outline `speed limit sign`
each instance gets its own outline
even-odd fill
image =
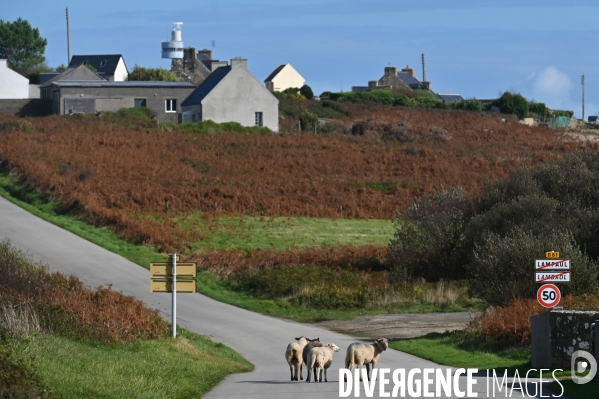
[[[538,302],[543,306],[549,308],[555,307],[559,303],[561,299],[561,293],[557,286],[553,284],[545,284],[538,289],[537,296]]]

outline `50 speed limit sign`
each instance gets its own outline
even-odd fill
[[[561,293],[557,286],[553,284],[545,284],[538,289],[537,296],[538,302],[543,306],[549,308],[555,307],[559,303],[561,299]]]

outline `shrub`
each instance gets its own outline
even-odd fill
[[[0,131],[9,131],[7,132],[16,131],[22,131],[28,133],[34,133],[37,131],[34,125],[29,122],[25,120],[13,120],[11,121],[0,122]]]
[[[308,110],[304,110],[301,114],[299,118],[302,131],[317,132],[319,129],[319,125],[318,116]]]
[[[544,103],[539,102],[535,102],[534,100],[529,103],[529,112],[538,115],[538,117],[543,119],[547,117],[549,111]]]
[[[528,102],[521,94],[517,93],[512,93],[507,91],[502,94],[500,98],[494,101],[493,101],[492,105],[498,106],[502,113],[508,114],[512,114],[517,115],[519,119],[527,118],[529,114],[529,109]]]
[[[479,101],[475,100],[466,100],[464,101],[459,101],[451,103],[450,106],[451,108],[456,109],[470,111],[482,111],[482,107]]]
[[[306,99],[311,100],[314,96],[312,89],[308,85],[304,85],[299,89],[299,93],[305,97]]]
[[[471,262],[467,266],[468,273],[471,283],[472,294],[483,299],[492,305],[504,305],[517,298],[535,298],[539,284],[534,281],[533,274],[535,258],[542,257],[547,250],[554,250],[560,252],[560,256],[571,260],[571,282],[560,287],[564,294],[570,293],[579,295],[594,292],[598,289],[597,279],[599,271],[596,263],[588,259],[577,246],[571,234],[567,232],[546,230],[537,234],[531,234],[519,226],[504,236],[491,232],[487,233],[481,240],[481,244],[475,244]]]
[[[180,79],[171,71],[165,69],[161,67],[155,68],[148,68],[142,67],[136,64],[134,67],[133,71],[129,74],[128,79],[131,81],[167,81],[176,82]]]
[[[465,231],[474,212],[474,207],[471,197],[460,188],[454,188],[450,190],[441,190],[431,195],[425,195],[412,202],[404,214],[398,213],[396,220],[397,229],[389,245],[388,261],[391,275],[396,282],[405,281],[415,278],[422,278],[435,281],[441,279],[462,279],[465,275],[464,265],[468,255],[465,236]]]

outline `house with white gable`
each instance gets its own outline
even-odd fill
[[[277,133],[279,120],[278,111],[278,99],[261,84],[258,80],[247,68],[247,59],[236,58],[231,60],[230,65],[220,67],[213,71],[182,103],[182,122],[198,122],[206,120],[211,120],[218,123],[231,122],[237,122],[244,126],[265,126]]]
[[[6,59],[0,59],[0,99],[25,99],[29,98],[29,79],[16,72],[8,67]]]
[[[282,65],[280,65],[264,80],[266,88],[272,92],[275,91],[281,92],[289,88],[301,88],[305,84],[305,80],[289,63]]]

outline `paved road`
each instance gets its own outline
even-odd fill
[[[180,325],[192,331],[208,336],[231,347],[255,365],[255,372],[229,376],[205,397],[210,398],[242,398],[246,399],[273,398],[281,399],[296,398],[322,399],[339,397],[338,370],[343,367],[345,348],[356,339],[316,327],[268,317],[218,302],[198,294],[183,294],[178,296],[178,321]],[[43,221],[4,199],[0,197],[0,239],[9,238],[15,246],[29,251],[33,258],[47,264],[51,270],[76,276],[87,285],[94,287],[111,284],[114,290],[133,296],[162,311],[168,319],[170,315],[171,294],[150,294],[149,289],[149,274],[147,270],[58,227]],[[289,370],[284,357],[285,347],[295,336],[319,337],[322,342],[333,342],[343,349],[335,357],[329,373],[329,382],[320,384],[289,381]],[[390,350],[384,353],[378,367],[392,369],[432,368],[443,367],[401,352]],[[486,378],[479,378],[474,392],[480,392],[479,397],[486,397]],[[511,397],[523,397],[517,389]],[[460,378],[460,387],[464,387],[466,378]],[[362,388],[360,397],[366,397]],[[378,397],[378,387],[374,397]]]

